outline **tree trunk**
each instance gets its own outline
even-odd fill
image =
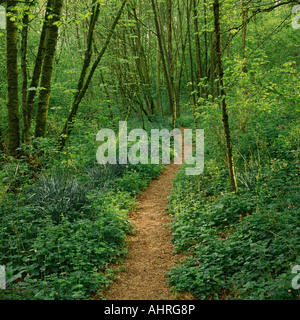
[[[100,12],[100,5],[98,1],[96,5],[94,0],[93,1],[93,8],[89,26],[87,41],[87,47],[85,51],[85,56],[79,80],[77,86],[77,93],[79,93],[82,89],[84,85],[84,82],[86,78],[91,61],[92,55],[92,47],[94,36],[96,24],[98,20]]]
[[[174,130],[176,123],[176,103],[174,87],[171,82],[170,73],[169,75],[170,70],[167,66],[166,59],[167,58],[164,49],[160,23],[159,22],[157,10],[155,1],[151,0],[152,8],[154,15],[155,24],[158,42],[160,52],[161,60],[165,77],[168,93],[170,109],[172,114],[172,127]]]
[[[48,25],[48,15],[50,14],[51,6],[51,0],[48,0],[45,16],[45,21],[42,28],[39,44],[38,50],[33,71],[32,77],[29,90],[27,96],[26,109],[23,108],[23,126],[22,139],[24,143],[29,143],[29,137],[33,112],[34,104],[37,91],[37,88],[39,84],[40,76],[42,68],[44,55],[45,51],[45,44],[46,32]]]
[[[191,75],[191,87],[192,93],[191,91],[192,103],[192,111],[194,122],[195,129],[197,129],[196,109],[197,101],[196,91],[195,88],[196,88],[194,78],[194,66],[192,50],[191,34],[190,25],[190,18],[191,20],[190,11],[190,1],[188,1],[187,4],[187,29],[189,48],[190,65]]]
[[[201,57],[201,52],[199,34],[198,18],[198,14],[196,0],[192,0],[193,12],[194,37],[195,45],[195,51],[196,71],[196,80],[197,96],[201,98],[201,89],[199,85],[200,83],[201,78],[203,78],[202,66]]]
[[[110,31],[102,48],[93,64],[85,82],[84,83],[79,83],[77,87],[81,87],[80,91],[77,92],[73,101],[73,105],[70,113],[61,134],[59,140],[59,145],[61,150],[64,147],[71,133],[74,122],[79,106],[87,91],[91,82],[95,72],[101,60],[107,49],[115,29],[122,14],[124,8],[126,4],[127,0],[123,0],[122,4],[119,10],[111,28]],[[81,82],[82,78],[80,76],[80,82]]]
[[[207,4],[206,0],[204,0],[203,4],[204,20],[204,61],[204,71],[203,71],[205,79],[205,84],[209,83],[208,82],[208,52],[209,50],[208,45],[208,41],[207,22]],[[204,89],[205,98],[208,99],[208,89],[206,85]]]
[[[216,52],[214,35],[212,31],[210,34],[210,74],[209,74],[211,93],[210,91],[212,98],[212,102],[214,101],[215,97],[215,69],[216,63],[215,52]]]
[[[194,62],[193,60],[192,47],[190,21],[191,20],[190,11],[190,1],[188,1],[187,10],[187,29],[189,48],[189,55],[191,78],[191,83],[192,93],[191,91],[193,103],[193,107],[195,107],[197,102],[196,100],[195,89],[194,67]]]
[[[235,174],[233,161],[232,148],[229,125],[227,108],[226,99],[226,93],[224,87],[224,82],[223,77],[224,77],[222,61],[221,39],[220,34],[220,25],[219,4],[219,0],[214,0],[213,9],[214,7],[214,15],[215,37],[216,42],[215,46],[217,69],[218,69],[219,83],[221,97],[222,109],[223,122],[225,134],[226,142],[227,156],[229,171],[230,180],[231,186],[234,192],[237,193],[237,186]]]
[[[21,59],[22,81],[22,104],[23,126],[27,120],[28,116],[27,99],[28,81],[27,60],[27,53],[28,31],[28,25],[29,21],[28,14],[27,12],[24,13],[23,22],[22,36],[21,49]],[[22,134],[22,139],[24,142],[24,137]]]
[[[243,25],[242,30],[242,52],[243,66],[242,70],[245,74],[247,71],[246,56],[245,52],[246,48],[246,42],[247,28],[248,10],[248,4],[243,0],[242,3],[242,21]]]
[[[136,35],[135,41],[132,41],[133,45],[133,51],[136,57],[140,57],[135,60],[138,73],[141,83],[146,89],[144,93],[144,99],[152,115],[154,115],[155,111],[155,106],[153,98],[149,93],[150,88],[151,84],[149,71],[149,67],[146,54],[145,55],[145,50],[142,43],[142,39],[140,27],[140,23],[138,18],[138,14],[135,6],[133,6],[132,10],[134,18],[136,22],[136,27],[134,28],[134,32]]]
[[[169,80],[171,88],[171,93],[172,91],[171,98],[172,102],[170,108],[170,110],[172,114],[172,127],[174,130],[176,125],[177,111],[178,107],[177,106],[177,95],[175,90],[174,79],[174,67],[173,46],[173,9],[172,0],[167,0],[167,12],[168,22],[167,20],[168,25],[167,30],[168,28],[168,52],[167,54],[168,58]]]
[[[183,33],[183,22],[180,4],[180,0],[177,0],[178,17],[179,23],[179,32],[182,55],[181,64],[180,76],[178,82],[178,96],[181,92],[181,76],[184,72],[184,75],[186,83],[190,82],[189,81],[188,69],[186,59],[186,50],[188,37],[186,34],[184,40]],[[190,97],[190,101],[192,105],[192,102],[193,104],[191,92],[192,94],[191,87],[187,85]],[[177,115],[179,119],[180,117],[180,112],[179,103],[178,106],[178,113]]]
[[[18,50],[17,46],[18,30],[17,26],[15,22],[11,20],[11,17],[17,13],[14,8],[17,4],[17,1],[7,1],[7,12],[8,14],[6,20],[7,48],[6,52],[7,58],[7,77],[8,99],[7,103],[8,113],[8,151],[9,155],[14,156],[19,156],[19,151],[17,150],[20,146],[20,120],[19,107],[18,84]]]
[[[48,116],[48,112],[51,90],[51,83],[54,65],[54,58],[56,50],[58,39],[58,27],[57,23],[60,21],[63,3],[63,0],[52,0],[51,8],[52,6],[51,16],[52,16],[49,22],[49,26],[47,29],[45,52],[45,54],[41,77],[41,89],[39,93],[39,98],[37,114],[36,120],[35,137],[45,137],[46,133],[47,120]]]
[[[158,40],[157,38],[156,44],[157,42],[156,53],[156,104],[157,110],[159,110],[161,111],[161,115],[163,118],[164,114],[163,106],[162,104],[160,91],[161,89],[161,57],[159,47]]]
[[[207,4],[206,0],[204,0],[203,4],[204,20],[204,29],[205,27],[204,36],[205,55],[204,64],[204,76],[207,77],[208,75],[208,45],[207,32],[206,28],[207,30]],[[207,92],[206,93],[207,95]]]

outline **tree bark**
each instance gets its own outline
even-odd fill
[[[172,129],[175,129],[176,124],[177,112],[178,107],[177,106],[177,95],[175,90],[174,79],[174,66],[173,45],[173,9],[172,0],[167,0],[167,12],[168,22],[167,20],[168,25],[167,30],[168,28],[168,51],[167,55],[168,57],[169,79],[170,84],[172,93],[171,97],[172,101],[170,108],[170,110],[172,114]]]
[[[216,70],[216,56],[215,52],[216,52],[215,42],[215,38],[213,32],[211,32],[210,35],[210,64],[209,71],[210,89],[211,89],[210,93],[212,97],[212,99],[210,100],[214,101],[215,97],[215,88]]]
[[[178,96],[182,93],[181,92],[181,75],[184,74],[185,80],[187,84],[189,81],[189,76],[186,58],[186,50],[188,38],[187,34],[186,34],[184,39],[183,32],[183,21],[180,4],[180,0],[177,0],[178,17],[179,25],[179,35],[181,47],[181,56],[182,54],[181,61],[181,67],[180,74],[178,82]],[[187,85],[190,97],[190,101],[192,105],[193,102],[191,92],[192,94],[191,86]],[[181,112],[180,108],[178,103],[178,110],[177,114],[178,118],[180,118]],[[179,102],[179,96],[178,99]]]
[[[159,47],[158,40],[157,38],[156,44],[157,42],[156,51],[156,104],[157,110],[159,110],[161,111],[161,115],[163,118],[164,114],[163,106],[162,104],[160,91],[161,89],[161,57]]]
[[[189,48],[189,57],[191,77],[191,86],[192,90],[191,95],[192,93],[193,106],[197,105],[196,104],[195,86],[194,69],[194,63],[192,51],[192,47],[190,22],[191,18],[190,11],[190,1],[187,1],[187,29]]]
[[[204,65],[204,76],[207,77],[208,75],[208,45],[207,32],[206,27],[207,29],[207,2],[208,1],[204,0],[203,4],[204,20],[204,25],[205,29],[204,34],[204,50],[205,54]],[[207,96],[207,91],[206,94]],[[206,80],[207,82],[207,79]]]
[[[124,8],[128,0],[123,0],[123,1],[115,19],[111,28],[104,44],[102,48],[93,64],[85,82],[79,84],[81,89],[77,92],[74,98],[72,108],[64,127],[61,133],[59,140],[59,145],[60,149],[63,149],[71,133],[75,118],[79,108],[79,106],[87,91],[91,82],[95,72],[107,49],[116,27],[122,14]]]
[[[45,44],[46,32],[48,25],[48,15],[50,14],[51,6],[51,1],[53,0],[48,0],[45,15],[45,21],[43,25],[40,37],[39,45],[34,67],[31,81],[29,89],[30,89],[27,94],[27,98],[26,107],[23,111],[23,125],[22,140],[24,143],[28,143],[33,113],[34,104],[41,73],[43,62],[44,55],[45,51]]]
[[[193,19],[194,31],[195,51],[196,71],[196,80],[197,96],[200,97],[201,95],[201,89],[199,85],[201,77],[202,79],[203,77],[202,65],[201,58],[201,52],[199,34],[198,18],[198,14],[196,0],[192,0],[193,12]]]
[[[135,61],[140,80],[142,85],[146,88],[146,92],[144,92],[144,99],[152,115],[154,115],[155,111],[155,106],[154,101],[152,95],[149,95],[149,92],[151,84],[149,71],[149,67],[146,54],[145,55],[145,50],[142,43],[142,39],[139,20],[137,11],[135,6],[133,6],[132,10],[134,18],[136,22],[136,27],[134,28],[134,32],[136,35],[135,41],[133,41],[133,50],[134,54],[139,58]]]
[[[27,54],[28,32],[28,26],[29,20],[27,11],[26,13],[25,11],[24,15],[22,23],[23,23],[22,33],[21,50],[21,59],[22,81],[22,107],[23,123],[23,127],[28,117],[27,100],[28,81],[27,60]],[[22,139],[24,142],[24,137],[23,135],[24,131],[23,129],[22,135]]]
[[[93,1],[93,8],[89,26],[87,41],[87,47],[85,51],[85,56],[80,76],[77,87],[77,93],[81,92],[82,89],[84,85],[84,82],[86,78],[91,61],[92,55],[92,47],[95,30],[96,24],[98,20],[100,12],[100,4],[94,0]]]
[[[19,151],[17,150],[20,146],[20,121],[19,106],[18,83],[18,50],[17,46],[18,30],[16,23],[12,19],[15,14],[17,14],[14,8],[17,4],[17,1],[7,1],[7,12],[6,25],[7,45],[6,49],[7,61],[7,83],[8,93],[7,97],[8,99],[7,103],[8,115],[8,154],[12,156],[19,156]]]
[[[164,73],[168,92],[169,102],[170,108],[172,115],[172,127],[174,130],[176,123],[176,100],[175,95],[174,86],[172,86],[171,80],[169,72],[170,70],[167,65],[166,60],[166,54],[165,54],[163,42],[161,28],[159,21],[158,16],[156,5],[156,2],[153,0],[151,0],[152,9],[154,14],[154,18],[159,49],[160,51],[160,55]]]
[[[214,0],[213,6],[214,12],[215,39],[216,41],[215,47],[216,53],[216,60],[219,78],[219,82],[221,98],[222,110],[223,123],[225,134],[227,154],[227,157],[229,172],[231,186],[234,192],[237,193],[237,186],[234,168],[231,140],[229,122],[226,99],[226,93],[224,87],[224,81],[223,79],[224,75],[222,61],[221,39],[220,34],[220,18],[219,9],[220,5],[218,0]]]
[[[51,6],[52,6],[51,17],[47,30],[44,62],[43,65],[41,77],[41,89],[39,93],[39,99],[36,120],[35,137],[45,137],[46,133],[47,120],[48,116],[48,112],[51,90],[51,83],[54,65],[54,58],[56,50],[58,39],[58,27],[57,23],[60,21],[63,3],[63,0],[53,0]]]
[[[246,49],[246,42],[247,28],[248,10],[248,4],[243,0],[242,3],[242,21],[243,25],[242,30],[242,52],[243,66],[242,70],[245,74],[247,72],[246,55],[245,51]]]

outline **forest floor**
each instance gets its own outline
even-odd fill
[[[171,191],[173,180],[181,165],[169,164],[163,171],[159,178],[153,181],[145,191],[140,195],[136,212],[130,214],[130,221],[136,226],[136,233],[129,237],[129,252],[125,262],[125,270],[120,273],[118,278],[114,281],[105,297],[108,300],[196,300],[190,293],[176,293],[166,282],[167,277],[166,272],[182,260],[185,256],[174,253],[174,246],[171,240],[172,237],[169,228],[172,221],[171,217],[167,214],[167,206],[168,196]]]

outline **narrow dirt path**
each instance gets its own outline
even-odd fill
[[[183,256],[174,254],[174,246],[171,241],[171,235],[168,227],[172,220],[166,211],[168,196],[171,192],[172,182],[180,166],[173,164],[169,164],[158,179],[153,181],[150,186],[139,196],[137,212],[132,214],[130,219],[137,228],[137,234],[130,237],[129,254],[125,261],[126,271],[119,273],[120,278],[114,282],[105,298],[108,300],[192,300],[195,298],[190,293],[180,294],[172,292],[166,282],[166,272],[180,260]]]
[[[177,296],[171,292],[166,283],[166,271],[170,270],[178,261],[182,257],[174,254],[174,247],[171,241],[171,236],[168,225],[171,221],[170,217],[166,214],[167,199],[171,189],[171,183],[179,166],[172,164],[165,169],[158,180],[154,180],[146,190],[141,195],[138,200],[138,205],[137,212],[132,214],[131,219],[137,229],[137,234],[130,237],[129,253],[125,263],[126,271],[120,273],[120,279],[115,281],[110,288],[110,293],[105,298],[109,300],[172,300],[176,299],[193,300],[192,296],[188,294]]]

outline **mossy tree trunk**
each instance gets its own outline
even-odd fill
[[[223,122],[225,134],[227,154],[227,158],[229,171],[230,181],[233,191],[237,193],[237,186],[234,167],[232,149],[231,138],[228,113],[227,109],[226,94],[224,87],[224,81],[223,79],[224,75],[222,61],[221,38],[220,27],[219,0],[214,0],[213,6],[214,10],[214,15],[215,37],[215,47],[216,61],[219,79],[220,97],[221,95],[222,112]]]
[[[247,27],[248,11],[249,11],[248,7],[248,3],[244,0],[242,2],[242,21],[243,25],[242,30],[242,52],[243,66],[242,70],[245,74],[247,71],[246,52],[246,43]]]
[[[194,65],[192,49],[191,33],[191,29],[190,25],[191,17],[190,13],[191,11],[191,2],[187,0],[187,8],[186,15],[188,40],[189,48],[189,55],[190,69],[191,75],[190,79],[192,84],[188,87],[191,89],[190,92],[192,104],[192,111],[194,122],[195,129],[197,128],[196,113],[195,113],[197,102],[197,98],[195,92],[195,90],[197,86],[195,83],[194,74]]]
[[[174,88],[174,83],[172,82],[173,78],[171,76],[170,72],[172,72],[172,68],[169,67],[172,61],[168,61],[168,65],[166,59],[173,59],[170,55],[170,45],[172,41],[171,32],[172,28],[172,24],[170,20],[172,16],[172,11],[171,4],[168,0],[167,5],[167,15],[169,19],[168,24],[168,48],[169,50],[167,54],[164,49],[166,46],[163,39],[162,34],[161,26],[158,14],[157,5],[156,1],[151,0],[152,10],[153,10],[156,32],[160,54],[163,70],[165,77],[168,94],[170,110],[172,114],[172,127],[174,130],[176,123],[176,113],[177,109],[176,104],[176,96]]]
[[[147,105],[148,109],[152,115],[155,113],[155,106],[153,98],[149,93],[151,89],[151,85],[149,69],[147,58],[144,47],[143,48],[142,37],[140,27],[140,23],[137,10],[137,4],[135,1],[132,6],[132,13],[135,20],[135,27],[133,27],[134,34],[136,35],[135,39],[132,39],[131,43],[133,52],[135,56],[139,57],[136,61],[136,65],[137,71],[141,84],[145,88],[144,95],[144,99]]]
[[[193,22],[194,32],[195,52],[196,72],[196,80],[197,96],[201,98],[201,87],[199,86],[201,78],[203,78],[203,74],[201,56],[201,50],[199,32],[198,15],[197,4],[196,0],[192,0],[193,19],[192,17]]]
[[[170,80],[169,80],[171,88],[171,92],[172,94],[170,100],[172,103],[170,110],[172,113],[172,129],[175,129],[177,117],[177,101],[178,103],[177,94],[175,89],[174,76],[174,72],[175,68],[174,64],[173,45],[173,4],[172,0],[167,0],[167,27],[168,39],[167,44],[168,52],[167,54],[168,60],[169,76]]]
[[[128,0],[123,0],[120,8],[115,18],[111,28],[108,34],[105,42],[95,61],[90,69],[89,73],[87,73],[89,65],[91,61],[89,55],[86,55],[83,63],[83,67],[80,78],[78,84],[78,90],[74,98],[72,108],[69,114],[68,118],[62,131],[59,140],[59,147],[62,151],[71,133],[78,110],[79,106],[87,91],[89,87],[95,72],[105,53],[109,45],[115,29],[121,17],[124,8]],[[94,32],[95,25],[90,23],[90,29],[89,34],[93,34]],[[89,44],[86,45],[89,46]]]
[[[22,108],[23,122],[23,126],[26,121],[27,117],[27,96],[28,84],[27,55],[28,33],[28,29],[29,21],[28,12],[24,12],[23,20],[22,22],[23,26],[22,31],[21,52],[21,61],[22,83]],[[24,133],[24,129],[23,132],[21,133]]]
[[[58,39],[58,32],[59,28],[58,25],[59,21],[60,21],[63,3],[63,0],[52,0],[51,20],[49,18],[49,26],[47,29],[46,34],[45,53],[41,76],[41,86],[39,94],[38,107],[36,119],[35,137],[45,137],[46,133],[49,103],[51,91],[51,81],[53,72],[54,62],[54,58],[56,50]]]
[[[31,125],[36,94],[39,83],[43,62],[44,55],[45,51],[45,44],[46,32],[48,24],[48,16],[51,10],[51,1],[53,0],[48,0],[46,10],[45,17],[45,21],[43,25],[40,37],[39,45],[32,74],[31,82],[28,89],[31,89],[27,93],[27,101],[23,103],[23,124],[22,139],[23,143],[29,143],[29,137]]]
[[[18,29],[17,25],[14,20],[16,20],[16,13],[14,8],[17,4],[17,1],[7,1],[7,12],[6,25],[7,45],[6,49],[7,59],[7,86],[8,92],[7,99],[8,119],[8,142],[7,144],[8,154],[12,156],[18,156],[19,154],[18,148],[20,147],[20,119],[19,106],[18,83],[18,49],[17,45],[18,35]]]

